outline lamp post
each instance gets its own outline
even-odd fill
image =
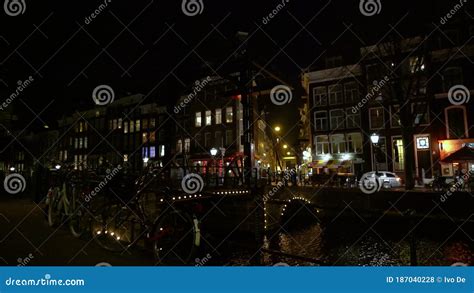
[[[218,181],[217,179],[218,175],[216,171],[216,159],[215,159],[218,152],[219,151],[215,148],[212,148],[210,151],[210,153],[213,159],[213,173],[215,174],[216,178],[216,185],[218,185]]]
[[[373,145],[373,160],[375,168],[376,175],[378,172],[378,166],[376,158],[376,149],[378,146],[379,141],[380,137],[378,134],[374,133],[370,136],[371,141]]]

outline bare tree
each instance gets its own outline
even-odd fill
[[[404,164],[406,187],[407,191],[413,189],[415,182],[414,170],[415,166],[415,155],[413,143],[413,139],[416,129],[425,118],[428,108],[427,80],[426,75],[430,61],[429,41],[426,36],[420,36],[412,38],[404,38],[395,32],[393,35],[387,36],[386,41],[381,42],[377,45],[369,47],[363,49],[363,55],[368,66],[372,66],[376,70],[372,70],[372,76],[378,76],[378,80],[387,79],[389,80],[384,86],[380,88],[376,102],[380,103],[386,109],[391,106],[398,105],[398,113],[393,113],[398,117],[404,149]],[[370,85],[372,81],[369,73],[367,83]]]

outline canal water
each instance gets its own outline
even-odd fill
[[[287,227],[273,233],[269,233],[265,236],[264,247],[273,253],[263,253],[262,264],[267,266],[276,265],[302,266],[323,265],[348,266],[410,266],[410,247],[416,242],[417,265],[429,266],[450,265],[459,262],[474,265],[474,250],[473,225],[426,219],[411,222],[406,220],[395,219],[379,221],[375,219],[371,221],[359,218],[349,217],[342,217],[336,220],[321,223],[308,221]],[[250,259],[255,256],[255,251],[238,249],[229,253],[229,258],[225,265],[251,265]],[[414,235],[408,232],[414,230]]]

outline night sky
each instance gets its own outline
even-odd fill
[[[439,19],[458,1],[382,1],[382,11],[378,16],[366,17],[359,12],[359,0],[319,1],[303,1],[289,0],[282,11],[267,24],[263,24],[263,19],[282,1],[217,1],[203,0],[204,9],[201,15],[191,17],[184,15],[181,9],[181,1],[124,1],[112,0],[101,14],[86,25],[86,20],[103,1],[36,1],[26,0],[26,10],[24,14],[13,17],[0,13],[0,84],[0,97],[2,101],[14,91],[18,80],[26,80],[31,75],[36,81],[13,103],[14,111],[20,114],[22,124],[27,125],[39,112],[44,111],[39,117],[49,123],[64,114],[91,107],[93,103],[91,96],[92,91],[97,85],[107,84],[113,87],[117,97],[130,93],[143,93],[151,101],[157,100],[166,103],[173,103],[180,94],[186,93],[186,87],[195,80],[219,68],[225,68],[225,62],[234,50],[233,37],[237,31],[246,31],[250,33],[249,49],[252,59],[295,86],[299,84],[299,76],[302,70],[321,68],[325,57],[346,52],[357,52],[358,48],[378,40],[394,26],[405,36],[413,35],[424,28],[423,23],[439,23]],[[278,120],[282,113],[288,113],[286,107],[274,107],[270,109],[271,123],[284,122]],[[293,125],[300,97],[294,97],[291,107],[295,108],[288,124]],[[37,118],[32,127],[42,125]]]

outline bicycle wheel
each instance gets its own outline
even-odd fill
[[[69,226],[71,233],[74,237],[79,238],[83,235],[89,225],[88,220],[89,218],[86,209],[85,202],[80,199],[84,199],[83,192],[78,192],[78,188],[74,188],[72,192],[72,196],[73,196],[71,200],[70,211]]]
[[[177,210],[173,210],[162,215],[155,225],[151,239],[153,242],[153,250],[156,258],[161,264],[168,265],[187,265],[193,256],[197,247],[199,246],[200,236],[199,226],[197,220],[192,218],[187,212]]]
[[[129,248],[134,242],[134,224],[132,212],[127,208],[117,204],[107,204],[98,209],[98,213],[92,218],[91,230],[93,239],[104,249],[114,252],[120,252]]]
[[[60,208],[61,208],[60,204],[62,195],[58,187],[56,187],[51,190],[48,195],[49,200],[48,201],[48,224],[50,227],[54,227],[58,225],[61,219],[61,213]]]

